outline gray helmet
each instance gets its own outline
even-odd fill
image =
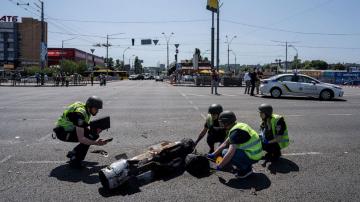
[[[220,121],[224,124],[225,124],[229,125],[235,123],[236,121],[237,120],[235,115],[234,112],[230,111],[225,111],[221,113],[220,113],[219,117],[219,121]]]
[[[272,115],[273,111],[273,109],[271,105],[264,103],[265,104],[261,104],[258,108],[260,113],[261,112],[265,114],[265,115],[269,117],[270,116]]]
[[[213,104],[209,106],[208,111],[209,114],[217,114],[219,115],[222,111],[223,113],[223,109],[221,105],[219,104]]]
[[[99,97],[95,96],[92,96],[88,98],[86,102],[86,106],[91,108],[93,107],[98,109],[102,109],[103,103],[103,102]]]

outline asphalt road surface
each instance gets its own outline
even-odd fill
[[[219,88],[220,96],[211,95],[209,87],[190,87],[172,86],[164,82],[146,81],[121,81],[110,83],[105,87],[95,86],[67,87],[0,87],[0,201],[97,201],[101,200],[114,201],[357,201],[360,196],[359,146],[360,140],[360,88],[345,88],[345,95],[342,100],[324,101],[308,98],[288,98],[274,99],[266,97],[253,97],[243,94],[244,88]],[[142,153],[146,148],[163,140],[176,141],[186,138],[196,138],[203,126],[208,106],[213,103],[223,104],[224,109],[234,111],[239,121],[247,123],[255,129],[259,129],[260,119],[256,108],[262,103],[268,103],[273,105],[275,113],[284,114],[287,121],[291,143],[278,163],[262,165],[262,160],[254,166],[256,173],[246,179],[236,179],[233,174],[226,172],[218,172],[208,177],[199,179],[185,173],[145,184],[138,189],[129,188],[108,192],[102,188],[97,172],[105,166],[115,161],[117,156],[131,157]],[[65,154],[76,145],[52,139],[51,134],[54,123],[61,114],[65,106],[75,101],[85,101],[90,95],[99,95],[104,101],[104,108],[97,116],[110,115],[112,128],[102,133],[103,137],[113,137],[114,141],[103,147],[91,146],[90,151],[103,149],[109,152],[109,158],[89,152],[86,158],[87,168],[81,171],[71,169],[67,166]],[[197,150],[206,154],[208,150],[205,139],[199,143]]]

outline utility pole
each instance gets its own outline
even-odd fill
[[[44,20],[44,2],[42,1],[40,1],[41,5],[41,46],[40,57],[41,75],[41,85],[44,85],[44,69],[45,65],[47,48],[45,42],[45,37]]]
[[[212,12],[212,21],[211,36],[211,69],[215,68],[214,67],[214,50],[215,52],[214,47],[214,12]]]
[[[43,54],[43,57],[41,59],[41,72],[42,70],[41,77],[41,85],[44,85],[44,70],[46,58],[46,53],[43,52],[48,50],[46,50],[47,48],[45,43],[45,39],[44,20],[44,3],[43,1],[39,1],[41,2],[41,42],[42,46],[41,50]]]
[[[291,44],[293,43],[297,43],[298,41],[291,42],[285,41],[278,41],[272,40],[273,42],[282,43],[284,44],[285,43],[286,50],[285,63],[285,73],[287,73],[288,64],[287,60],[288,50],[288,46],[292,46]],[[287,44],[289,44],[290,42],[290,45]]]
[[[108,51],[109,43],[108,42],[109,36],[107,33],[106,40],[106,66],[108,69],[109,65],[108,56]]]
[[[122,64],[123,62],[122,68],[123,66],[123,70],[125,70],[125,59],[124,55],[126,51],[127,50],[131,48],[129,47],[127,47],[123,52],[123,60]]]
[[[217,44],[216,59],[217,63],[216,61],[216,68],[218,72],[219,70],[219,61],[220,63],[219,55],[220,51],[219,40],[220,37],[219,36],[220,30],[219,32],[220,28],[219,23],[220,19],[219,21],[220,16],[219,18],[220,14],[220,8],[222,7],[223,3],[220,3],[222,4],[218,7],[217,12]],[[219,2],[218,3],[219,5]]]
[[[167,47],[167,71],[169,68],[169,42],[172,35],[174,35],[173,31],[168,37],[163,31],[162,33],[164,36],[166,41]]]
[[[226,42],[228,46],[227,53],[228,59],[227,63],[228,71],[230,71],[229,59],[230,45],[233,39],[237,37],[236,35],[234,36],[229,40],[229,37],[226,35],[227,42]]]
[[[285,73],[287,73],[288,64],[287,61],[287,54],[288,44],[287,46],[288,42],[286,40],[286,52],[285,65]]]

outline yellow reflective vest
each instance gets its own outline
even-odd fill
[[[240,149],[244,151],[249,158],[256,161],[261,159],[263,155],[262,151],[262,146],[261,141],[256,131],[254,130],[248,125],[244,123],[236,123],[228,132],[227,136],[228,138],[231,133],[231,132],[237,129],[240,129],[244,131],[248,132],[251,138],[246,143],[238,144],[236,146],[237,149]]]
[[[284,117],[280,116],[282,115],[272,114],[271,119],[271,130],[274,137],[275,138],[277,137],[276,130],[276,126],[278,121],[282,118],[283,118],[285,123],[286,123]],[[289,144],[288,129],[286,128],[283,135],[281,135],[280,143],[279,141],[278,143],[281,149],[286,148]]]
[[[75,102],[67,107],[60,118],[57,120],[56,125],[58,127],[63,127],[65,131],[72,131],[75,129],[75,125],[68,119],[67,115],[70,113],[77,112],[75,113],[80,113],[84,116],[85,120],[84,120],[88,125],[90,122],[90,114],[87,113],[85,103],[79,102]]]

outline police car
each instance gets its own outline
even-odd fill
[[[331,84],[322,82],[308,76],[300,74],[281,74],[262,80],[260,87],[261,94],[270,95],[275,98],[278,98],[282,96],[300,96],[313,97],[318,98],[322,100],[330,100],[334,98],[338,98],[343,96],[344,92],[341,87]]]

